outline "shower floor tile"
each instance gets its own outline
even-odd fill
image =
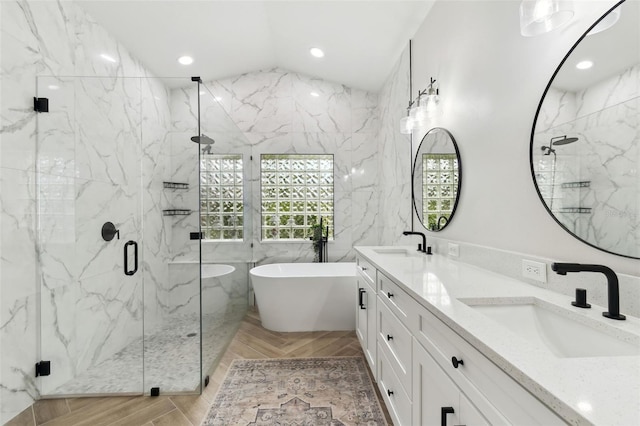
[[[136,340],[110,358],[80,374],[72,380],[57,388],[51,395],[73,395],[131,393],[149,393],[151,387],[159,387],[161,393],[193,392],[198,390],[201,376],[200,367],[199,317],[195,316],[186,316],[169,320],[166,325],[152,334],[146,336],[143,343],[142,338]],[[203,316],[202,363],[204,372],[212,370],[236,331],[246,312],[246,308],[231,313]],[[144,361],[144,380],[142,373]],[[143,360],[143,346],[145,355]]]

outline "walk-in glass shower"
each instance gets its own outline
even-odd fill
[[[238,251],[250,248],[244,206],[251,201],[249,179],[232,155],[239,154],[241,164],[250,146],[209,89],[198,80],[179,79],[100,77],[37,77],[37,97],[48,99],[48,112],[37,112],[37,152],[35,162],[38,271],[40,290],[40,358],[50,366],[50,374],[37,378],[42,397],[132,394],[199,392],[240,323],[248,304],[248,268],[245,262],[227,262],[215,237],[228,236]],[[219,194],[214,188],[216,179],[238,179],[234,194]],[[216,143],[202,143],[203,134]],[[201,234],[210,241],[202,243]]]

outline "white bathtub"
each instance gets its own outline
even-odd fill
[[[356,286],[356,263],[281,263],[259,266],[251,269],[250,274],[263,327],[270,330],[283,332],[306,331],[334,331],[355,329],[355,311],[357,295]]]

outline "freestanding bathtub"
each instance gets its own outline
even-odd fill
[[[355,329],[355,320],[357,292],[356,287],[356,263],[281,263],[258,266],[251,269],[250,274],[263,327],[270,330],[283,332],[306,331],[334,331]]]

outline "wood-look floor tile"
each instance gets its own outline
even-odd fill
[[[121,419],[107,424],[110,426],[138,426],[154,420],[176,409],[176,408],[169,398],[153,397],[155,398],[147,398],[158,402],[151,405],[147,405],[133,412],[129,415],[125,417],[120,416]]]
[[[56,418],[51,421],[46,423],[46,426],[82,426],[86,425],[97,426],[108,425],[118,420],[157,402],[157,398],[140,396],[138,397],[124,397],[102,398],[94,404],[88,405],[84,408],[75,410],[66,415]],[[139,425],[154,419],[150,418],[138,424]],[[166,397],[159,397],[165,399],[169,399]]]
[[[66,399],[45,399],[34,402],[33,408],[36,425],[40,425],[54,419],[64,415],[70,412]]]
[[[200,425],[208,411],[210,407],[209,401],[202,396],[175,396],[170,398],[175,405],[193,425]],[[205,390],[212,386],[211,382]]]
[[[33,411],[32,406],[30,406],[5,424],[5,426],[35,426],[35,420]]]
[[[41,403],[40,411],[42,418],[51,417],[58,413],[63,413],[41,426],[158,426],[162,425],[179,426],[197,426],[203,421],[231,364],[234,359],[286,358],[297,357],[358,356],[365,358],[355,332],[344,331],[336,332],[307,332],[283,333],[267,330],[262,327],[258,313],[254,309],[246,315],[236,335],[223,354],[217,367],[210,375],[209,385],[203,390],[202,395],[164,396],[154,398],[141,396],[127,397],[74,398],[66,400],[67,412],[60,400],[49,400]],[[11,426],[35,426],[33,412],[30,408],[7,425]],[[381,402],[386,419],[391,424],[389,413]],[[379,401],[382,401],[378,388],[374,385]]]
[[[192,424],[179,409],[175,409],[169,412],[154,420],[153,420],[152,424],[155,426],[193,426]]]

